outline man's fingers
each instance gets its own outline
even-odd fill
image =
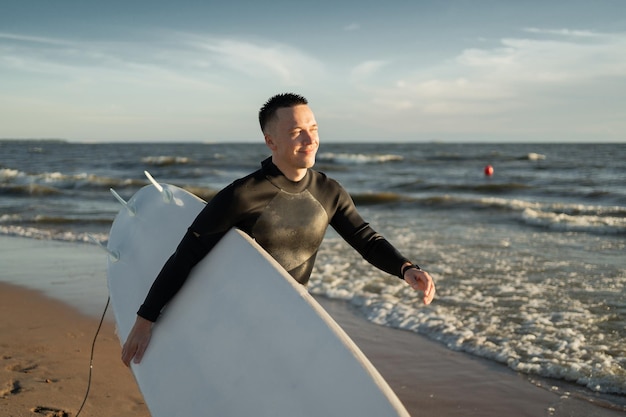
[[[143,318],[138,316],[134,325],[122,349],[122,361],[126,366],[130,366],[131,361],[137,364],[140,363],[148,346],[151,336],[151,331],[153,323]]]
[[[435,288],[434,283],[431,277],[426,273],[425,272],[423,277],[425,285],[424,294],[424,304],[428,305],[429,304],[430,304],[434,297],[436,291]]]
[[[130,366],[131,361],[135,355],[136,349],[137,351],[136,346],[132,346],[132,347],[127,344],[125,344],[122,351],[122,359],[123,363],[127,366]]]
[[[139,364],[143,358],[147,346],[143,346],[139,345],[135,353],[133,362],[136,364]]]
[[[124,345],[122,352],[122,361],[126,366],[130,366],[131,361],[136,364],[139,364],[143,358],[144,355],[147,348],[147,343],[138,343],[130,341]]]
[[[423,303],[427,305],[431,303],[434,297],[436,291],[435,288],[434,283],[428,273],[424,271],[419,271],[417,274],[408,276],[407,283],[415,290],[421,290],[424,294],[423,299]]]

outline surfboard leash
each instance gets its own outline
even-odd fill
[[[107,301],[98,326],[92,342],[90,357],[89,373],[88,378],[87,386],[83,401],[79,409],[76,414],[76,417],[79,417],[85,405],[89,395],[91,385],[93,368],[93,363],[95,347],[96,341],[102,326],[107,311],[109,306],[110,300],[110,296],[108,296]]]

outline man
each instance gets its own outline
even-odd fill
[[[423,302],[429,305],[435,294],[435,287],[431,276],[403,256],[385,239],[371,228],[359,215],[350,196],[338,183],[319,172],[312,170],[319,145],[318,125],[306,99],[296,94],[279,94],[269,99],[259,112],[259,120],[266,144],[271,151],[271,157],[262,162],[260,169],[234,182],[219,192],[206,206],[193,222],[174,253],[161,270],[138,313],[136,321],[123,347],[122,360],[128,366],[132,360],[139,364],[150,341],[151,330],[162,309],[183,285],[192,268],[205,256],[229,229],[236,227],[250,235],[288,271],[293,278],[304,285],[308,282],[319,247],[329,224],[368,261],[381,270],[405,280],[413,289],[423,291]]]

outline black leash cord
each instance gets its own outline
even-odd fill
[[[87,400],[90,391],[92,376],[93,364],[94,352],[96,341],[104,320],[110,301],[110,296],[109,296],[106,303],[105,307],[92,343],[91,349],[90,360],[89,373],[87,387],[85,395],[82,403],[75,417],[79,417],[79,416]]]

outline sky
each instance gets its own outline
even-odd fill
[[[335,142],[626,142],[626,0],[457,0],[317,1],[113,0],[3,0],[0,16],[0,138],[57,138],[85,142],[189,141],[220,142],[262,141],[257,116],[259,107],[273,94],[292,91],[306,96],[319,124],[321,140]]]

